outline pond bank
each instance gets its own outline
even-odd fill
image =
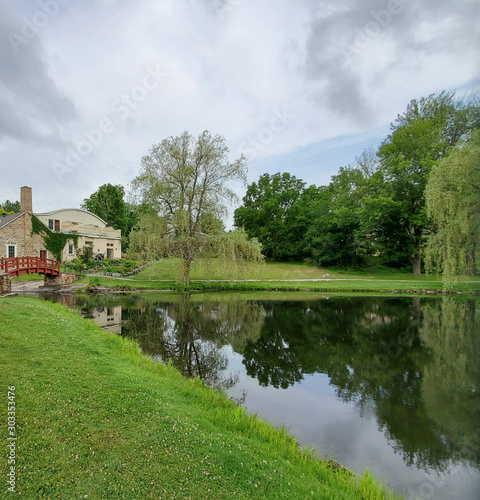
[[[394,497],[381,492],[371,476],[356,478],[346,471],[301,452],[292,438],[258,418],[252,417],[221,394],[205,387],[200,380],[186,380],[172,367],[153,362],[141,353],[137,343],[103,332],[90,321],[86,321],[59,305],[27,298],[6,298],[1,301],[0,371],[7,384],[15,387],[17,402],[16,430],[19,443],[16,467],[16,488],[28,498],[51,497],[73,498],[110,496],[172,498],[214,498],[236,496],[243,498],[300,498],[377,499]],[[6,419],[6,409],[2,407],[2,419]]]

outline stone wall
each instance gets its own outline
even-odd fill
[[[70,284],[79,279],[85,276],[83,275],[74,274],[66,273],[62,273],[60,276],[56,277],[44,276],[44,286],[61,286]]]
[[[0,272],[0,294],[4,294],[12,292],[11,291],[11,280],[9,274]]]
[[[6,225],[0,228],[0,258],[4,257],[8,257],[7,252],[7,245],[16,245],[16,256],[20,257],[25,256],[40,257],[40,250],[46,250],[43,238],[38,234],[32,234],[32,222],[30,213],[25,213],[20,216]],[[51,259],[55,259],[51,252],[47,252],[47,258]]]

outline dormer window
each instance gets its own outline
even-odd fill
[[[58,232],[60,232],[60,220],[48,219],[48,228],[53,231]]]

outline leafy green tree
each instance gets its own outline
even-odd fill
[[[467,143],[457,145],[449,156],[442,159],[433,167],[426,189],[426,202],[428,213],[436,225],[436,231],[430,235],[426,249],[426,265],[428,270],[442,272],[448,279],[456,275],[474,274],[479,270],[476,258],[480,249],[480,131],[476,131]]]
[[[236,209],[234,215],[234,222],[236,227],[243,227],[249,236],[257,238],[262,243],[262,250],[265,255],[274,259],[291,258],[299,258],[303,256],[301,235],[305,233],[308,222],[307,212],[316,196],[316,187],[305,188],[305,182],[287,173],[278,173],[273,175],[263,174],[258,181],[249,185],[241,207]]]
[[[125,252],[129,247],[130,241],[129,237],[133,227],[139,222],[141,215],[148,211],[148,207],[131,203],[125,201],[125,191],[122,185],[116,185],[106,184],[99,187],[100,188],[81,204],[82,208],[86,209],[102,218],[106,222],[115,229],[120,229],[122,232],[122,248]]]
[[[362,264],[367,251],[364,247],[364,241],[360,236],[361,193],[359,188],[363,185],[365,179],[361,170],[351,167],[341,167],[338,175],[332,177],[332,181],[328,187],[321,189],[319,198],[317,199],[316,210],[307,234],[310,241],[313,256],[319,265],[326,266],[337,265],[341,266]]]
[[[406,255],[412,265],[415,274],[421,274],[422,250],[426,236],[432,230],[425,204],[425,190],[428,177],[433,166],[438,160],[447,156],[455,144],[473,127],[478,125],[478,104],[475,102],[467,104],[454,100],[454,94],[444,92],[438,95],[431,95],[418,101],[412,100],[403,114],[399,115],[391,127],[392,132],[383,142],[378,151],[384,183],[384,187],[369,203],[373,214],[381,212],[380,207],[389,205],[395,208],[389,212],[388,222],[398,226],[394,239],[401,241]],[[371,217],[369,231],[374,238],[385,229],[378,217]],[[373,209],[377,200],[379,207]]]
[[[116,229],[126,230],[126,217],[127,207],[124,200],[125,192],[124,188],[120,185],[104,184],[94,193],[88,198],[84,199],[81,207],[101,217],[109,225]]]
[[[140,258],[143,260],[156,260],[167,256],[171,254],[173,250],[173,241],[169,237],[169,228],[165,217],[160,217],[154,210],[148,210],[141,214],[138,221],[132,229],[129,235],[129,246],[127,255],[131,258]]]
[[[6,214],[16,213],[20,211],[20,203],[19,201],[11,202],[10,200],[6,200],[3,204],[0,204],[0,213],[8,213]]]
[[[187,132],[177,137],[169,137],[151,148],[150,154],[142,158],[140,175],[134,179],[133,187],[140,195],[144,202],[151,206],[158,215],[164,218],[167,230],[166,236],[172,241],[173,254],[181,257],[182,265],[180,281],[185,284],[189,283],[192,264],[201,254],[205,235],[203,231],[207,226],[205,222],[205,215],[219,219],[226,213],[226,202],[233,201],[236,197],[233,191],[226,186],[228,182],[236,180],[245,180],[246,170],[245,158],[243,156],[233,161],[228,160],[228,150],[224,138],[218,135],[212,136],[207,130],[195,138]]]

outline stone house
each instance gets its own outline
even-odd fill
[[[82,209],[63,209],[42,213],[33,213],[31,188],[24,186],[21,190],[21,209],[18,213],[0,217],[0,257],[27,256],[36,256],[55,259],[51,252],[46,249],[44,240],[42,236],[33,232],[32,215],[49,230],[56,233],[72,234],[72,239],[68,239],[62,251],[62,262],[68,261],[76,258],[76,249],[91,245],[94,255],[102,254],[106,258],[116,259],[121,258],[121,231],[114,229],[99,217],[92,213]]]
[[[32,224],[32,193],[31,188],[25,187],[21,187],[21,208],[20,212],[8,215],[0,216],[0,258],[16,257],[21,256],[35,256],[47,258],[54,258],[46,248],[43,237],[39,234],[34,234]]]

